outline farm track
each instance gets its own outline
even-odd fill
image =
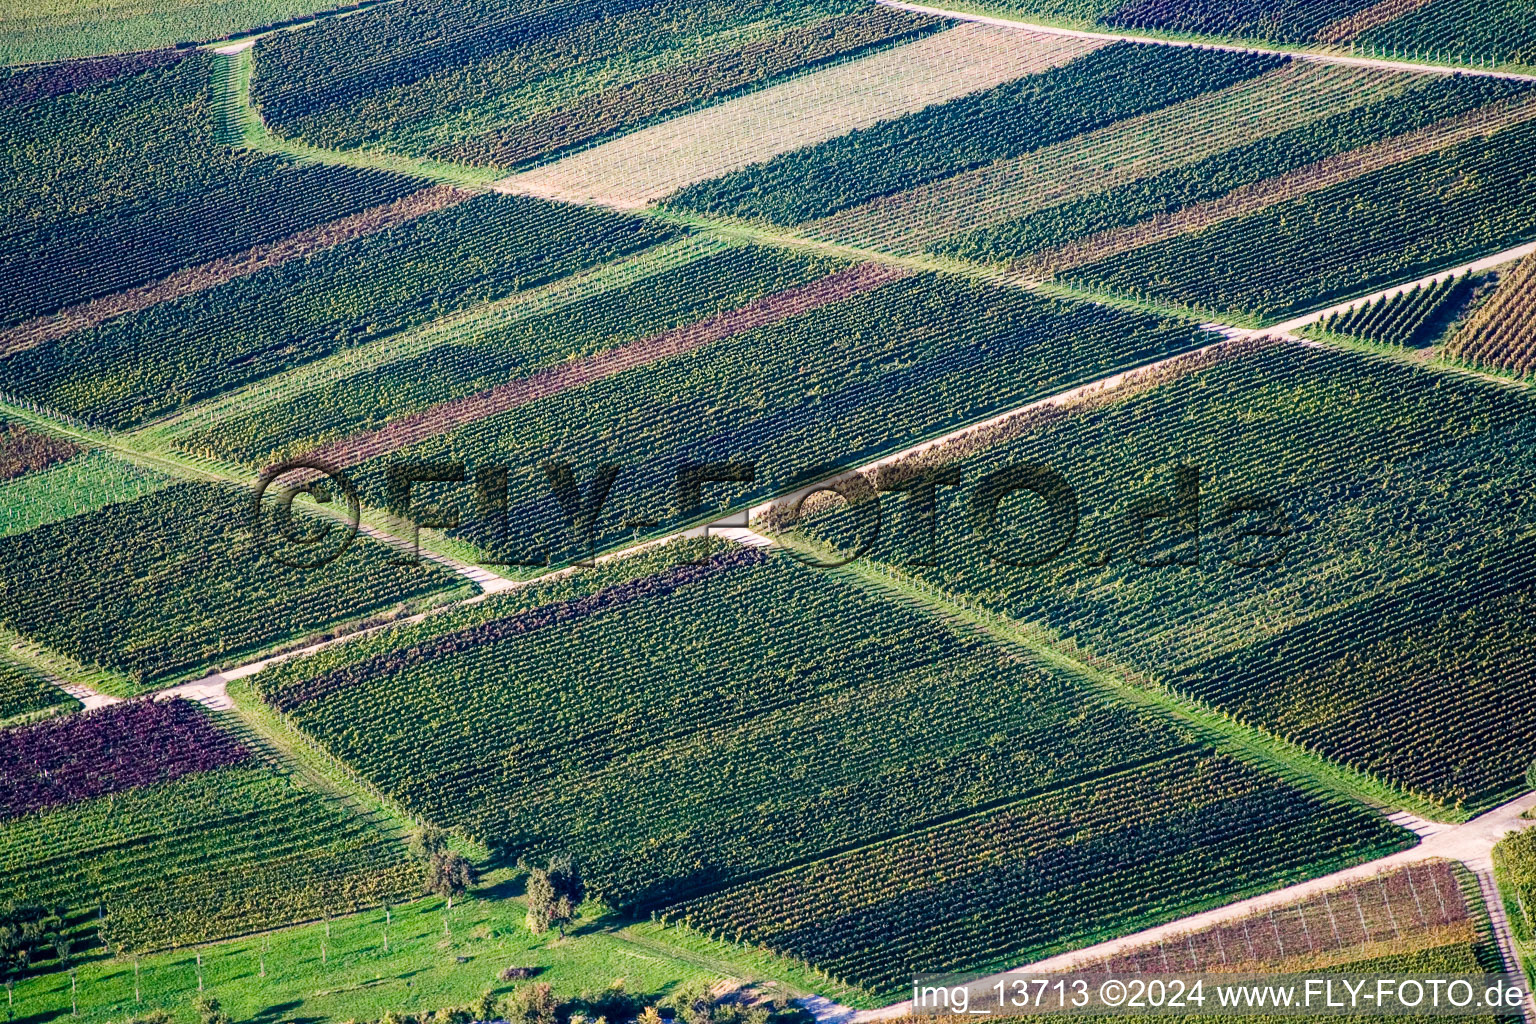
[[[1296,59],[1349,66],[1444,75],[1457,74],[1536,82],[1536,75],[1465,66],[1418,63],[1384,58],[1352,56],[1305,49],[1289,49],[1133,34],[1079,30],[934,6],[911,3],[900,0],[875,0],[880,4],[898,9],[1037,33],[1061,35],[1080,39],[1206,49],[1220,51],[1291,56]]]

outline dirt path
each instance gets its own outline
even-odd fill
[[[1018,19],[1009,19],[975,14],[938,7],[904,2],[900,0],[876,0],[879,4],[909,11],[1037,33],[1060,35],[1086,40],[1124,42],[1236,52],[1290,56],[1295,59],[1359,67],[1370,67],[1396,71],[1443,75],[1462,75],[1536,82],[1536,76],[1467,67],[1415,63],[1386,59],[1349,56],[1309,51],[1276,49],[1193,40],[1178,40],[1139,35],[1076,30],[1038,24]]]

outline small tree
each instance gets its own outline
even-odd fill
[[[559,1008],[549,984],[540,982],[518,988],[503,1000],[500,1008],[502,1017],[511,1024],[557,1024]]]
[[[228,1013],[223,1011],[219,1001],[215,998],[207,996],[198,996],[193,1003],[194,1010],[199,1016],[200,1024],[231,1024],[231,1019]]]
[[[435,854],[447,850],[447,835],[443,829],[429,824],[421,827],[411,834],[410,851],[418,860],[429,863]]]
[[[563,938],[565,926],[574,921],[579,907],[585,896],[585,887],[574,859],[566,853],[551,858],[547,869],[531,868],[525,894],[529,908],[527,918],[529,929],[539,935],[551,927],[558,927]]]
[[[463,856],[451,850],[443,849],[433,854],[428,863],[425,883],[427,890],[447,899],[448,909],[452,908],[454,897],[463,895],[477,880],[474,868]]]

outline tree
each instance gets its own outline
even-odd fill
[[[476,873],[469,861],[459,854],[445,848],[434,853],[428,862],[425,884],[428,891],[446,898],[451,910],[454,897],[463,895],[465,891],[477,881]]]
[[[529,929],[539,935],[551,927],[557,927],[564,938],[564,927],[574,920],[578,909],[585,896],[585,888],[575,861],[569,854],[560,854],[550,859],[547,869],[531,868],[525,894],[529,908],[527,918]]]
[[[413,832],[410,841],[410,853],[425,863],[429,863],[434,855],[447,849],[447,833],[442,829],[427,823]]]
[[[518,988],[503,1000],[501,1006],[501,1016],[511,1024],[557,1024],[559,1008],[548,983],[540,982]]]

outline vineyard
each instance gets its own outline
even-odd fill
[[[21,716],[79,706],[77,702],[34,672],[20,666],[0,661],[0,723],[11,721]]]
[[[986,261],[1019,260],[1193,207],[1341,155],[1395,139],[1404,140],[1432,126],[1527,92],[1526,84],[1495,79],[1445,78],[1307,123],[1158,173],[1148,173],[1122,186],[1095,192],[948,241],[939,251]]]
[[[665,239],[671,230],[600,211],[579,210],[521,197],[486,195],[276,266],[0,358],[0,388],[100,425],[122,428],[196,400],[394,331],[557,278]]]
[[[0,788],[0,902],[58,907],[81,939],[98,939],[116,953],[142,951],[332,914],[416,893],[421,872],[396,837],[326,793],[307,788],[256,757],[210,721],[206,712],[185,702],[134,702],[14,730],[0,737],[7,748]],[[35,770],[51,776],[43,789],[29,773]]]
[[[1350,311],[1329,316],[1320,326],[1327,333],[1388,345],[1416,348],[1432,343],[1446,328],[1450,320],[1471,296],[1475,282],[1466,277],[1450,277],[1430,285],[1420,285],[1391,297],[1379,299]]]
[[[251,542],[250,494],[242,488],[180,483],[138,498],[0,539],[0,623],[26,638],[47,644],[87,665],[120,669],[142,684],[187,673],[284,640],[301,638],[344,621],[381,613],[456,590],[463,581],[435,565],[391,565],[396,555],[382,544],[359,537],[337,561],[320,570],[301,570],[274,564]]]
[[[966,814],[1013,822],[1001,844],[1047,827],[1059,838],[1039,840],[1041,878],[1019,889],[1040,896],[1115,848],[1150,860],[1099,876],[1083,898],[1103,909],[1136,896],[1128,920],[1161,916],[1318,866],[1300,844],[1270,841],[1288,829],[1340,837],[1315,846],[1342,861],[1399,844],[1400,833],[1357,808],[1329,803],[1200,751],[1182,730],[1082,687],[986,640],[973,639],[834,576],[810,575],[791,559],[744,548],[669,567],[661,554],[588,584],[561,583],[543,605],[525,597],[512,613],[410,634],[276,667],[257,678],[259,692],[295,724],[406,807],[521,857],[581,849],[587,883],[607,902],[644,910],[706,892],[667,915],[704,923],[701,907],[734,906],[807,873],[842,875],[838,850],[909,832],[878,849],[930,848],[929,835],[971,835],[980,825]],[[945,949],[953,967],[988,967],[993,958],[1058,941],[1086,924],[1078,920],[1062,930],[1003,908],[961,925],[996,895],[1003,878],[978,879],[951,919],[918,920],[938,901],[862,867],[846,873],[896,915],[871,924],[911,949]],[[836,942],[858,942],[856,932],[822,931],[827,946],[781,942],[734,921],[699,926],[780,949],[879,993],[895,978],[843,963]],[[1191,855],[1230,843],[1220,873],[1161,869],[1171,849]],[[1104,836],[1066,851],[1061,838],[1086,835],[1096,822]],[[1237,838],[1258,831],[1271,836],[1250,853]],[[1210,803],[1168,819],[1196,791]],[[900,972],[906,961],[881,955],[882,971]],[[1020,851],[1004,844],[993,852],[1011,865]],[[1151,871],[1162,891],[1142,897]]]
[[[208,87],[209,59],[189,56],[101,80],[66,83],[24,80],[14,86],[18,101],[0,125],[5,180],[0,189],[5,228],[0,231],[0,269],[6,292],[0,324],[11,326],[156,280],[181,269],[235,254],[401,198],[423,188],[415,179],[375,171],[330,167],[232,151],[213,145]],[[0,336],[0,353],[26,344],[25,335],[12,331]],[[53,140],[68,137],[72,144],[61,151]]]
[[[467,11],[438,0],[408,0],[301,33],[271,35],[259,41],[253,96],[269,126],[298,141],[344,148],[383,146],[417,154],[511,169],[819,66],[921,36],[942,26],[938,20],[849,1],[779,0],[746,8],[713,0],[628,0],[614,9],[583,0],[559,5],[501,1]]]
[[[384,427],[389,421],[488,390],[501,383],[554,367],[619,351],[650,336],[680,329],[778,292],[800,286],[844,268],[844,262],[753,246],[690,255],[643,278],[640,286],[609,289],[517,315],[502,317],[422,354],[351,374],[305,391],[279,407],[223,418],[206,431],[177,439],[182,449],[261,466],[324,444]]]
[[[1143,947],[1084,966],[1085,970],[1102,970],[1121,974],[1169,972],[1271,972],[1305,970],[1365,970],[1361,962],[1414,955],[1455,945],[1478,956],[1472,947],[1491,946],[1482,907],[1471,905],[1477,898],[1467,891],[1468,873],[1444,860],[1402,868],[1275,909]]]
[[[1532,204],[1536,124],[1528,121],[1300,197],[1062,272],[1065,278],[1128,294],[1153,297],[1194,307],[1270,319],[1321,306],[1373,288],[1402,282],[1480,254],[1536,238],[1536,205]],[[1420,228],[1431,219],[1440,229],[1427,235]],[[1329,239],[1326,252],[1318,252],[1320,238]]]
[[[0,483],[28,474],[38,472],[72,457],[80,451],[78,447],[61,439],[31,431],[19,424],[9,423],[0,420]]]
[[[1009,464],[1043,463],[1062,475],[1075,494],[1079,520],[1071,533],[1059,515],[1017,499],[985,523],[958,492],[944,491],[935,536],[945,557],[936,568],[900,567],[900,574],[994,610],[1075,655],[1172,689],[1422,796],[1453,806],[1482,807],[1519,786],[1536,747],[1519,726],[1519,711],[1536,701],[1526,643],[1529,513],[1503,497],[1527,487],[1533,471],[1533,410],[1526,395],[1391,362],[1293,344],[1251,342],[1176,362],[1119,391],[1015,421],[954,449],[883,469],[881,480],[898,481],[953,460],[967,489]],[[872,553],[885,565],[901,567],[921,540],[892,529]],[[856,514],[842,509],[811,525],[817,534],[850,548]],[[1198,469],[1198,507],[1178,497],[1177,464]],[[1031,567],[1064,541],[1059,558]]]
[[[983,642],[961,638],[944,627],[829,578],[808,583],[794,562],[749,551],[719,552],[703,565],[685,563],[425,638],[312,674],[303,664],[260,677],[262,696],[339,757],[412,810],[521,856],[580,849],[589,886],[611,904],[642,908],[1010,797],[1020,778],[1041,789],[1165,756],[1188,741],[1177,728],[1130,711]],[[928,722],[919,741],[901,743],[919,721]],[[757,638],[749,651],[736,644],[744,632]],[[536,695],[517,681],[540,679]]]
[[[1083,28],[1114,29],[1131,32],[1286,45],[1396,59],[1478,66],[1536,67],[1536,41],[1528,8],[1519,0],[1288,0],[994,0],[984,5],[988,11],[1028,21],[1036,18]]]
[[[835,465],[845,465],[1139,362],[1203,344],[1210,336],[1198,328],[1097,306],[1036,298],[1026,293],[941,275],[872,273],[848,283],[847,296],[710,342],[501,412],[501,402],[489,404],[482,419],[475,409],[441,406],[448,432],[360,463],[354,475],[365,497],[386,504],[386,466],[401,460],[457,460],[474,467],[507,466],[505,510],[477,509],[467,486],[452,496],[461,516],[457,534],[500,559],[557,563],[587,553],[568,528],[544,465],[551,460],[568,462],[584,488],[601,463],[620,467],[591,540],[599,549],[630,537],[625,521],[647,520],[664,525],[698,518],[722,500],[745,501],[819,478]],[[751,486],[716,485],[695,508],[678,508],[675,483],[680,464],[740,460],[756,463]]]
[[[38,472],[28,473],[8,481],[0,481],[0,538],[22,533],[41,525],[84,514],[107,505],[131,501],[166,486],[170,482],[167,477],[113,457],[101,451],[87,451]]]
[[[1475,311],[1448,342],[1447,351],[1452,358],[1480,367],[1526,375],[1530,373],[1536,353],[1536,257],[1531,257],[1502,274],[1493,295]]]
[[[912,974],[1007,967],[1230,899],[1237,892],[1266,887],[1313,867],[1295,856],[1300,849],[1324,850],[1335,865],[1369,858],[1402,845],[1400,834],[1362,811],[1309,794],[1217,754],[1189,751],[1169,761],[1016,803],[965,820],[791,869],[679,905],[667,915],[705,933],[729,936],[811,962],[832,976],[892,997],[910,988]]]
[[[1115,45],[1078,58],[1063,66],[868,128],[678,192],[667,203],[679,209],[728,214],[792,224],[823,216],[867,200],[1024,153],[1273,70],[1281,58],[1212,54],[1189,50]]]
[[[180,43],[212,39],[303,19],[311,13],[337,7],[322,0],[230,0],[212,4],[195,0],[165,0],[152,5],[103,5],[82,0],[62,0],[42,7],[9,7],[0,32],[0,64],[46,61],[125,51],[148,51],[152,55],[180,52],[158,49]],[[125,58],[107,56],[75,63],[109,67]],[[126,60],[132,62],[145,55],[133,52]]]
[[[360,1020],[389,1024],[797,1024],[845,1020],[909,995],[913,975],[1005,970],[1064,953],[1102,972],[1484,972],[1536,944],[1529,829],[1536,778],[1536,254],[1536,23],[1529,0],[970,0],[961,9],[884,0],[351,0],[318,10],[313,0],[0,0],[0,978],[8,1019],[156,1024]]]

